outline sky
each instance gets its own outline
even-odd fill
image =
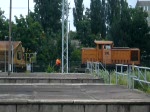
[[[18,18],[20,15],[21,14],[24,16],[28,14],[28,0],[12,0],[12,21],[15,21],[14,16],[15,14]],[[4,14],[6,18],[9,18],[9,10],[10,0],[0,0],[0,8],[4,11],[6,12]],[[71,30],[73,30],[74,32],[75,28],[73,25],[73,20],[72,9],[74,6],[74,0],[68,0],[68,1],[70,4],[71,10],[70,8],[69,15],[70,26]],[[137,1],[138,0],[127,0],[128,4],[132,6],[133,7],[135,7],[135,5]],[[34,5],[33,0],[29,0],[30,7],[29,5],[29,7],[32,12],[34,9]],[[86,7],[90,7],[90,0],[84,0],[84,6]]]

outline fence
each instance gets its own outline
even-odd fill
[[[143,83],[148,84],[149,87],[150,81],[150,68],[146,67],[145,67],[130,65],[116,64],[116,73],[115,71],[116,75],[116,83],[117,85],[119,80],[118,76],[126,76],[127,80],[127,86],[130,90],[132,88],[133,90],[135,87],[134,88],[135,82],[137,82],[143,87],[144,87],[143,84]]]
[[[39,60],[35,63],[29,63],[31,68],[30,67],[31,70],[29,71],[34,72],[47,72],[48,66],[52,67],[53,69],[55,66],[55,60],[51,61],[47,62],[49,63],[45,63],[41,60]],[[70,73],[72,73],[77,72],[75,68],[80,68],[81,64],[81,61],[69,61],[68,64],[68,68]],[[4,66],[4,62],[1,62],[0,60],[0,73],[1,71],[4,72],[8,72],[8,62],[6,62],[6,67]],[[17,69],[16,65],[14,63],[13,68],[13,72],[22,72],[26,72],[27,68],[28,67],[24,67],[24,70],[22,71],[19,70],[21,69]],[[52,71],[55,72],[55,71],[56,70]]]
[[[150,86],[150,68],[146,67],[137,66],[133,65],[126,65],[120,64],[116,64],[115,71],[115,76],[116,84],[119,84],[119,80],[122,79],[122,80],[126,80],[126,84],[129,89],[134,89],[135,87],[135,82],[136,82],[142,86],[144,88],[143,84],[147,84],[149,88]],[[87,62],[87,65],[86,72],[88,72],[102,78],[105,78],[106,83],[111,83],[111,77],[110,73],[106,70],[102,63],[98,62]],[[101,68],[102,69],[104,70],[105,74],[101,72]]]
[[[118,84],[118,80],[119,80],[118,76],[122,75],[123,77],[127,76],[128,81],[127,85],[128,88],[130,86],[130,82],[129,81],[130,81],[128,75],[129,77],[128,73],[129,73],[128,65],[118,64],[116,64],[116,73],[115,71],[116,77],[116,84]]]
[[[87,62],[87,65],[86,72],[90,72],[90,73],[102,78],[106,78],[103,80],[107,83],[110,83],[111,82],[111,78],[109,73],[105,68],[101,62]],[[100,70],[102,70],[100,69],[104,70],[106,76],[103,75],[105,74],[102,74]]]

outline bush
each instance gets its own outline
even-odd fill
[[[47,73],[51,73],[54,72],[54,67],[51,67],[49,64],[46,71]]]

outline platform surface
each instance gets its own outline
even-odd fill
[[[69,79],[67,78],[76,79],[80,78],[91,79],[97,79],[98,77],[93,76],[89,74],[81,73],[70,73],[66,74],[65,72],[65,74],[59,73],[14,73],[10,75],[9,75],[6,73],[0,73],[0,77],[9,77],[7,78],[12,77],[16,77],[14,78],[21,77],[19,78],[23,77],[22,78],[30,77],[34,77],[37,78],[35,77],[39,78],[43,77],[47,78],[46,77],[51,78],[58,79],[56,78],[63,79]]]
[[[22,103],[33,102],[37,103],[38,102],[42,103],[43,102],[53,103],[55,102],[60,103],[58,102],[67,103],[72,103],[76,102],[80,103],[80,102],[84,103],[91,102],[89,103],[104,102],[114,102],[112,103],[119,102],[124,102],[128,103],[137,102],[146,102],[150,103],[150,96],[144,93],[134,90],[135,91],[130,90],[123,86],[110,85],[100,84],[71,84],[67,83],[69,84],[0,84],[0,103],[11,102],[11,103],[22,102]]]

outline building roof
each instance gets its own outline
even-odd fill
[[[6,50],[7,51],[9,47],[9,41],[0,41],[0,51],[5,51]],[[21,45],[21,41],[12,41],[13,45],[13,48],[16,49],[19,45],[20,43]]]
[[[97,44],[104,44],[102,45],[107,44],[113,44],[113,41],[93,41]]]
[[[138,0],[136,4],[136,6],[150,6],[150,0],[138,1],[140,0]]]

